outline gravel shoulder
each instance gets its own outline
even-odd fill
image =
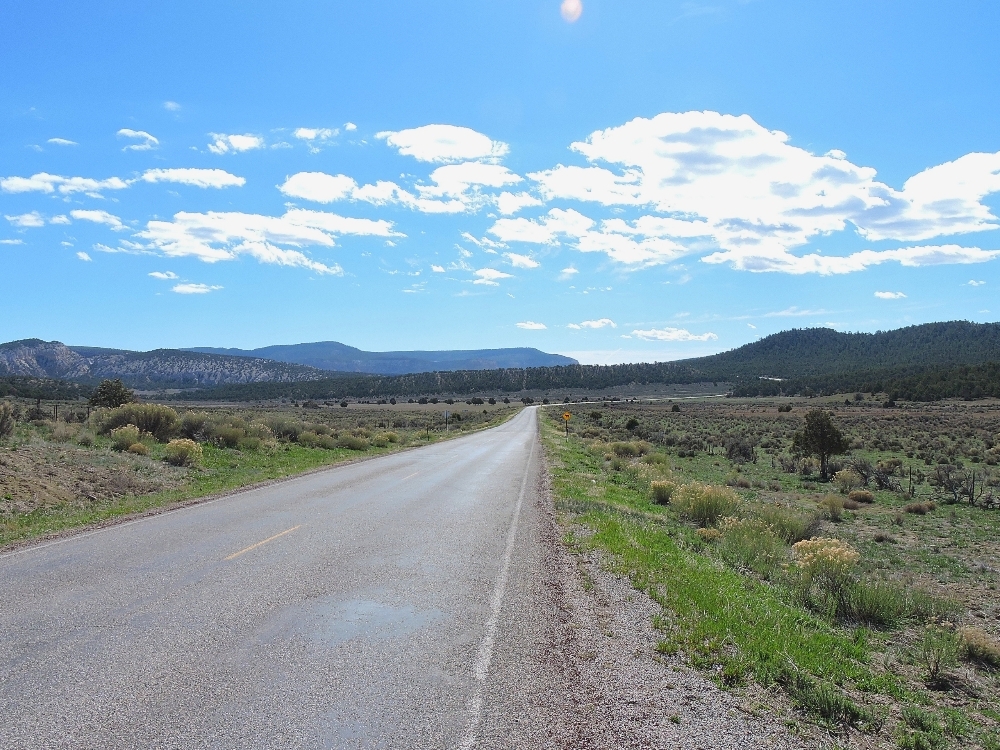
[[[524,648],[526,638],[536,645],[522,670],[500,669],[499,681],[517,682],[498,689],[508,697],[484,715],[483,747],[568,748],[592,750],[670,748],[747,748],[806,749],[850,746],[849,738],[830,736],[815,726],[801,724],[779,694],[725,691],[685,664],[680,656],[661,657],[656,650],[658,635],[651,624],[660,607],[617,574],[597,555],[576,553],[562,541],[571,527],[579,536],[585,530],[560,517],[554,507],[545,471],[539,476],[532,526],[541,550],[535,580],[539,615],[529,624],[509,625],[497,657]]]

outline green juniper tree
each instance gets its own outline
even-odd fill
[[[828,481],[828,471],[829,457],[849,451],[849,443],[832,421],[830,413],[821,409],[813,409],[805,415],[805,424],[802,430],[796,432],[793,437],[792,451],[798,455],[809,455],[817,457],[820,463],[822,481]]]
[[[91,406],[116,408],[127,403],[131,403],[137,400],[134,393],[124,385],[120,379],[105,379],[96,388],[89,401]]]

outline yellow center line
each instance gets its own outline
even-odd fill
[[[404,481],[415,476],[421,472],[417,471],[405,477],[401,480],[399,481]]]
[[[269,538],[254,544],[232,554],[225,558],[227,562],[243,554],[292,532],[301,527],[301,524],[281,532]]]

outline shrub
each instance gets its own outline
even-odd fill
[[[909,601],[908,592],[897,584],[884,581],[876,581],[872,583],[858,581],[849,587],[844,603],[844,609],[840,615],[858,624],[877,629],[887,629],[897,627],[905,617],[909,615]]]
[[[844,502],[842,498],[833,494],[828,494],[819,503],[831,521],[837,522],[841,520],[844,508]]]
[[[164,461],[176,466],[195,466],[199,465],[202,459],[203,453],[202,447],[196,442],[190,439],[184,438],[170,440],[164,451]]]
[[[696,531],[697,536],[703,541],[707,543],[713,543],[719,540],[723,534],[716,528],[698,528]]]
[[[267,420],[265,424],[277,438],[294,442],[298,440],[299,434],[304,430],[303,425],[299,422],[279,417],[274,417]]]
[[[298,441],[300,445],[331,450],[338,447],[338,441],[330,435],[322,435],[312,431],[305,431],[300,433]]]
[[[843,494],[847,494],[859,488],[863,485],[863,479],[852,469],[849,468],[838,471],[834,476],[834,481],[839,491]]]
[[[872,492],[862,489],[858,489],[856,490],[852,490],[848,495],[848,499],[854,502],[864,504],[870,504],[874,502],[874,496]]]
[[[759,519],[726,517],[719,522],[719,529],[722,535],[720,546],[720,555],[727,563],[738,569],[753,571],[765,578],[770,578],[787,555],[787,548],[771,527]]]
[[[77,444],[83,447],[92,447],[95,441],[94,436],[92,433],[86,431],[82,431],[77,435],[76,440]]]
[[[185,412],[180,419],[179,433],[186,438],[196,440],[205,437],[205,433],[206,425],[209,421],[209,415],[204,412]]]
[[[920,515],[925,515],[936,508],[936,504],[928,501],[929,502],[916,502],[907,504],[903,509],[903,512]]]
[[[702,526],[716,526],[722,517],[734,515],[741,504],[741,499],[734,491],[726,487],[693,482],[689,484],[682,485],[674,494],[673,504],[677,507],[684,516]]]
[[[778,673],[777,680],[799,708],[809,713],[817,715],[829,722],[837,724],[852,724],[869,719],[870,715],[855,703],[844,693],[825,681],[819,681],[791,666],[787,666]]]
[[[753,515],[771,527],[776,534],[788,544],[792,544],[811,537],[816,533],[821,519],[819,515],[804,515],[788,507],[775,503],[767,503],[756,506],[753,510]]]
[[[959,637],[955,630],[947,624],[930,623],[925,628],[917,648],[917,656],[926,670],[927,682],[929,686],[940,686],[945,683],[944,674],[949,667],[954,666],[959,649]]]
[[[211,430],[211,439],[214,444],[222,448],[234,448],[238,447],[239,443],[245,436],[243,430],[229,425],[222,425],[218,426],[213,426]]]
[[[616,442],[611,444],[611,449],[614,454],[620,457],[636,457],[641,455],[638,443],[632,442]]]
[[[51,439],[55,442],[67,442],[73,439],[76,435],[78,431],[78,428],[65,423],[57,423],[53,429],[51,436]]]
[[[130,403],[111,410],[100,415],[98,420],[100,433],[106,434],[118,427],[130,424],[134,425],[142,432],[152,434],[159,442],[166,442],[177,432],[178,424],[178,415],[172,408],[154,404],[146,404]]]
[[[395,443],[399,442],[400,437],[399,437],[398,433],[391,431],[383,433],[386,440],[390,443]]]
[[[364,451],[369,449],[369,440],[351,435],[343,435],[337,442],[337,446],[343,448],[358,451]]]
[[[239,442],[237,448],[241,451],[255,451],[260,450],[263,445],[263,441],[257,437],[244,437]]]
[[[800,584],[800,595],[808,604],[814,594],[819,596],[819,605],[831,616],[846,609],[846,598],[853,580],[852,572],[860,557],[859,553],[848,544],[838,539],[822,537],[816,537],[795,543],[791,549],[801,575]]]
[[[15,421],[13,409],[8,403],[2,402],[0,405],[0,439],[8,437],[13,433],[15,426]]]
[[[958,630],[960,645],[960,653],[962,658],[992,669],[1000,669],[1000,643],[987,633],[980,629],[972,627],[963,627]]]
[[[847,498],[842,501],[842,505],[845,510],[855,511],[859,510],[863,506],[858,502]]]
[[[652,503],[663,505],[669,504],[673,495],[677,488],[677,483],[671,480],[658,480],[652,482],[650,486]]]
[[[124,451],[134,444],[140,442],[141,434],[139,429],[134,425],[128,424],[111,431],[110,436],[112,443],[112,449],[120,451]]]
[[[137,442],[130,445],[127,449],[127,451],[132,454],[144,456],[148,455],[149,452],[147,447],[141,442]]]

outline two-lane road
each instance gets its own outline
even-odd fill
[[[532,678],[518,673],[518,653],[501,653],[507,628],[531,634],[538,612],[531,581],[538,556],[535,503],[541,464],[535,409],[529,408],[498,428],[427,447],[324,471],[126,524],[0,555],[0,748],[154,748],[451,748],[507,745],[512,737],[494,737],[497,720],[482,721],[483,712],[503,718],[509,698],[497,693]]]

